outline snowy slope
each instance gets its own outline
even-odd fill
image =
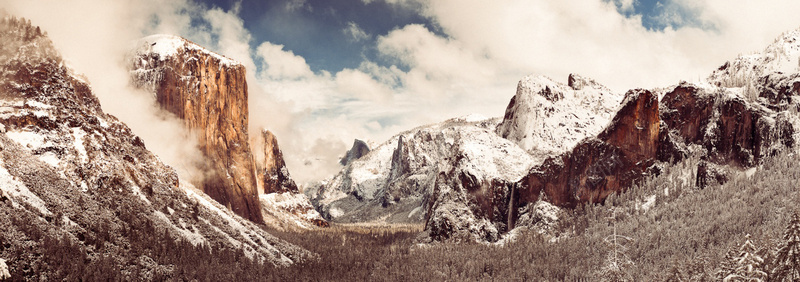
[[[168,57],[173,56],[179,53],[183,50],[195,50],[220,60],[224,65],[240,65],[242,64],[226,57],[210,51],[188,40],[178,36],[163,34],[155,34],[140,39],[139,45],[144,47],[137,50],[139,52],[158,55],[160,60],[164,60]]]
[[[480,119],[470,115],[469,117],[451,119],[441,123],[421,127],[401,133],[375,148],[362,158],[353,161],[343,168],[339,174],[317,186],[307,188],[306,192],[318,208],[329,218],[341,221],[362,221],[381,220],[389,222],[420,222],[425,217],[424,202],[433,190],[437,175],[444,170],[456,167],[472,176],[478,181],[489,181],[493,180],[516,181],[526,174],[533,162],[532,158],[515,144],[496,135],[493,131],[498,119]]]
[[[569,85],[554,81],[546,76],[526,76],[519,82],[516,95],[512,99],[506,111],[503,121],[498,125],[496,130],[497,134],[516,143],[533,155],[539,164],[546,157],[559,154],[571,149],[580,141],[587,137],[594,136],[601,132],[608,123],[622,101],[623,95],[615,93],[603,86],[590,79],[571,74],[569,78]]]
[[[718,86],[725,87],[741,87],[746,86],[748,82],[754,83],[754,80],[770,74],[779,72],[785,75],[800,72],[800,28],[784,33],[762,51],[746,55],[742,55],[735,59],[727,62],[713,72],[708,78],[709,82]]]
[[[0,22],[0,54],[12,54],[0,56],[0,176],[0,237],[4,238],[5,247],[0,250],[0,256],[8,260],[13,271],[41,264],[41,251],[54,247],[37,243],[42,238],[58,238],[59,243],[75,247],[88,263],[94,263],[103,256],[115,259],[104,263],[111,267],[132,268],[150,270],[167,267],[153,254],[132,252],[133,248],[148,250],[155,245],[178,241],[220,252],[239,251],[255,262],[278,265],[287,265],[314,256],[309,252],[287,243],[267,233],[263,229],[232,213],[178,178],[174,169],[162,163],[126,125],[113,116],[103,112],[89,85],[65,65],[46,36],[29,32],[33,28],[19,23],[8,26],[5,19]],[[18,32],[14,28],[27,29],[28,32]]]

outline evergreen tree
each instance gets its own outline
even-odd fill
[[[734,251],[729,249],[722,261],[719,268],[715,274],[715,278],[718,280],[723,280],[727,277],[735,274],[736,270],[736,256]]]
[[[784,241],[778,252],[775,263],[776,268],[773,271],[774,280],[779,281],[793,281],[800,280],[800,216],[796,213],[794,213],[787,227],[783,237]]]
[[[751,240],[750,234],[745,235],[745,241],[740,248],[740,254],[736,259],[736,269],[734,273],[729,275],[722,280],[724,281],[765,281],[767,277],[766,272],[762,271],[760,268],[764,261],[758,254],[757,249]]]
[[[602,267],[600,271],[600,276],[602,281],[633,281],[633,278],[628,270],[636,264],[629,258],[625,252],[628,249],[622,244],[633,239],[626,236],[620,235],[617,233],[616,224],[616,209],[614,209],[611,219],[613,224],[613,234],[608,236],[604,240],[610,247],[610,251],[607,256],[605,266]]]

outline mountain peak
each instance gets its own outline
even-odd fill
[[[140,39],[136,51],[139,54],[155,54],[159,56],[159,60],[162,61],[169,57],[175,56],[181,53],[184,53],[190,50],[197,51],[211,56],[220,60],[221,63],[228,66],[233,65],[242,65],[241,63],[211,51],[189,40],[179,36],[166,34],[154,34]]]
[[[716,86],[725,87],[741,87],[746,86],[748,82],[766,75],[777,73],[788,74],[800,72],[800,28],[786,32],[776,38],[774,42],[766,47],[763,51],[745,55],[741,55],[731,61],[726,62],[716,70],[708,77],[708,81]]]
[[[568,84],[557,82],[545,76],[539,75],[530,75],[525,77],[518,82],[517,92],[508,105],[503,121],[496,128],[497,134],[514,142],[535,156],[539,156],[541,161],[544,157],[564,152],[572,148],[582,139],[598,134],[608,122],[624,96],[615,93],[591,79],[572,73],[568,78]]]

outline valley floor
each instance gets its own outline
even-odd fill
[[[770,276],[777,265],[773,259],[782,245],[782,235],[798,206],[800,173],[794,165],[800,157],[793,153],[769,159],[755,170],[728,172],[733,175],[728,183],[700,189],[695,187],[696,159],[666,169],[662,175],[649,180],[621,195],[610,198],[605,204],[579,208],[562,218],[557,232],[558,238],[522,231],[513,240],[501,245],[473,243],[449,243],[417,244],[423,226],[335,225],[331,228],[300,233],[269,231],[281,238],[318,254],[320,258],[284,268],[273,268],[267,280],[293,281],[520,281],[598,280],[607,272],[613,247],[606,239],[615,232],[626,237],[618,250],[631,261],[623,270],[627,278],[635,281],[698,280],[713,280],[725,274],[726,252],[738,256],[748,234],[758,256],[765,261],[757,267]]]

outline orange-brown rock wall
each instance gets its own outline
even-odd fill
[[[177,55],[161,60],[156,56],[150,58],[150,65],[156,65],[161,73],[161,79],[155,88],[156,101],[165,109],[183,120],[188,128],[192,129],[198,136],[201,151],[206,158],[204,179],[198,181],[204,192],[239,215],[257,223],[263,222],[259,204],[255,170],[255,162],[249,145],[248,128],[248,95],[245,69],[243,65],[226,63],[200,50],[184,49]]]

